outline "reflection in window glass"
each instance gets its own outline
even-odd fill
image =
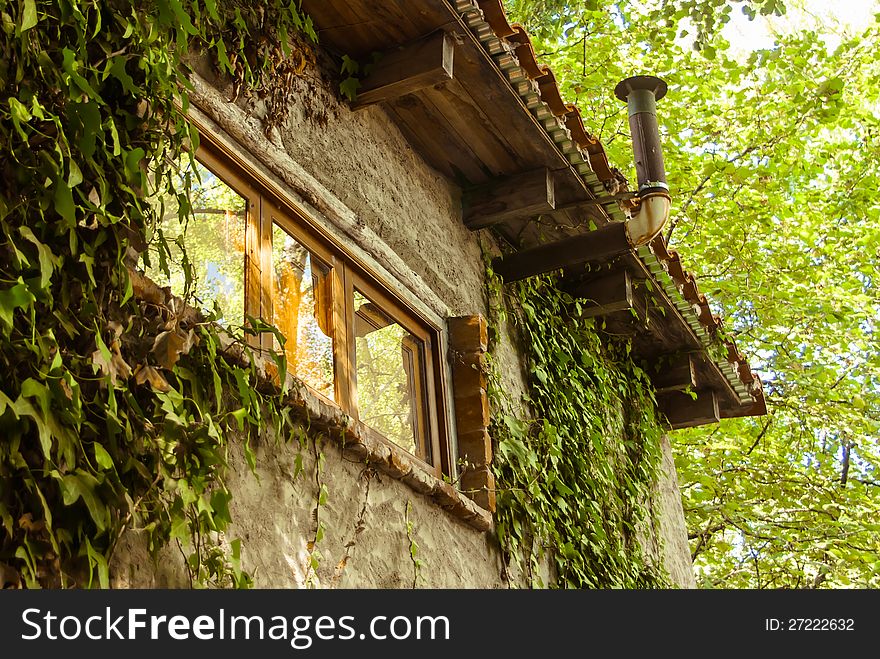
[[[273,248],[274,324],[286,338],[285,349],[289,371],[305,382],[310,387],[334,401],[334,381],[331,290],[330,269],[314,259],[307,249],[298,242],[279,226],[273,224]]]
[[[354,323],[357,383],[357,407],[360,420],[411,453],[419,455],[425,428],[424,391],[424,344],[394,321],[377,306],[356,290],[354,296],[355,319]]]
[[[163,215],[157,232],[150,244],[150,266],[146,268],[146,275],[160,286],[170,286],[174,294],[186,297],[189,302],[207,312],[212,311],[216,305],[220,311],[217,321],[225,325],[241,325],[244,321],[245,238],[247,201],[199,162],[193,170],[188,157],[182,157],[180,172],[181,181],[191,176],[191,192],[192,214],[184,224],[180,221],[177,200],[173,198],[164,199]],[[159,231],[164,236],[168,246],[168,253],[163,253],[159,241]],[[192,280],[187,288],[187,269],[191,272]],[[167,264],[167,275],[163,270],[162,264]],[[181,246],[185,244],[185,257]]]

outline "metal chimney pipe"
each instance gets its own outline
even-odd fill
[[[634,157],[637,175],[639,197],[649,193],[670,190],[667,183],[656,115],[656,101],[664,97],[667,92],[667,83],[656,76],[634,76],[621,81],[614,90],[617,98],[627,103],[633,145]]]

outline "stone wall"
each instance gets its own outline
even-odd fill
[[[662,563],[668,571],[673,582],[684,588],[696,588],[696,584],[691,556],[689,547],[681,494],[678,483],[672,448],[668,438],[664,436],[662,440],[663,461],[661,466],[662,472],[657,489],[657,494],[660,504],[658,515],[662,545]]]

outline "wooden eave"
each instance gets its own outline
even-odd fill
[[[454,6],[443,0],[421,0],[417,3],[400,0],[304,0],[303,9],[313,18],[322,45],[364,63],[371,61],[374,54],[388,54],[429,38],[438,31],[448,32],[455,41],[454,72],[451,80],[382,102],[383,107],[411,144],[431,166],[460,185],[465,192],[472,187],[543,168],[552,171],[556,182],[558,204],[565,205],[595,199],[604,189],[596,176],[592,175],[592,189],[516,90],[516,86],[532,89],[536,99],[540,99],[539,85],[520,69],[514,56],[500,45],[511,64],[509,72],[502,70]],[[590,204],[588,211],[595,224],[603,224],[612,218],[600,205]],[[562,223],[583,223],[571,210],[553,211]],[[560,126],[559,134],[567,140],[572,139],[562,119],[553,118]]]
[[[303,8],[315,22],[322,46],[366,64],[382,53],[375,68],[381,72],[364,80],[366,101],[380,104],[415,149],[433,167],[460,186],[463,192],[463,222],[473,230],[490,226],[516,250],[563,241],[627,217],[617,200],[629,197],[624,177],[608,165],[601,143],[586,130],[576,108],[564,103],[551,70],[538,64],[529,38],[520,26],[508,24],[499,0],[303,0]],[[659,237],[648,247],[567,269],[561,285],[577,289],[577,297],[588,304],[602,278],[614,273],[629,278],[631,296],[587,311],[601,318],[610,332],[631,337],[634,357],[642,360],[658,384],[658,402],[672,428],[710,423],[720,418],[767,413],[760,382],[731,340],[725,344],[716,336],[722,321],[713,316],[692,275],[683,270],[677,255]],[[727,355],[719,358],[712,347],[726,346]],[[381,70],[383,60],[394,63],[392,70]],[[669,374],[684,374],[677,385]],[[399,68],[401,80],[392,80]]]
[[[569,272],[563,279],[563,287],[577,288],[582,303],[590,303],[599,282],[605,277],[626,274],[631,281],[631,303],[608,307],[607,313],[599,313],[605,330],[613,335],[627,337],[632,341],[632,355],[643,362],[647,372],[657,384],[668,371],[687,361],[692,363],[694,376],[689,388],[696,394],[711,392],[718,398],[719,418],[735,417],[765,412],[762,393],[759,401],[751,394],[754,378],[749,368],[747,381],[732,382],[723,365],[716,362],[707,350],[707,339],[714,342],[714,337],[688,320],[692,315],[691,305],[684,306],[681,299],[662,285],[636,252],[629,252],[609,261],[586,263],[581,272]]]

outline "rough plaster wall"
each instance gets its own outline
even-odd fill
[[[291,162],[302,167],[347,206],[361,222],[386,242],[447,306],[451,315],[486,313],[480,241],[460,223],[460,191],[420,159],[380,108],[370,108],[354,113],[341,104],[327,75],[311,68],[297,84],[300,92],[283,129],[270,137],[274,147],[282,145]],[[346,461],[335,446],[326,445],[323,477],[331,496],[320,514],[327,533],[318,548],[322,556],[316,582],[325,587],[412,587],[414,581],[420,587],[503,587],[500,553],[491,538],[457,521],[430,501],[394,479],[364,471],[364,465]],[[237,451],[233,451],[229,481],[234,497],[230,507],[235,523],[228,536],[242,539],[242,566],[254,575],[257,587],[302,587],[306,580],[307,543],[314,535],[312,515],[317,489],[313,479],[314,457],[304,451],[304,473],[293,479],[296,446],[266,442],[257,447],[259,482],[253,478]],[[129,533],[123,541],[112,567],[113,584],[119,587],[188,586],[177,547],[166,550],[154,564],[137,536]],[[526,391],[521,360],[510,327],[502,327],[497,335],[496,360],[504,389],[515,401]],[[678,496],[673,475],[659,486],[664,508],[676,513],[672,500]],[[410,520],[421,566],[416,576],[406,529]],[[684,571],[683,556],[689,557],[684,536],[684,554],[667,557],[670,569]],[[255,117],[264,112],[260,105],[239,99],[238,105]],[[665,533],[676,534],[684,523],[660,521]],[[666,553],[682,551],[671,536]],[[230,90],[215,82],[221,95]],[[545,582],[552,578],[549,572],[541,576]],[[684,586],[687,577],[675,577]]]
[[[151,556],[144,539],[136,530],[129,530],[121,538],[109,565],[110,585],[113,589],[130,588],[185,588],[190,586],[184,566],[184,560],[180,551],[173,543],[160,551],[155,557]]]
[[[228,483],[235,496],[229,506],[234,522],[226,538],[242,540],[242,567],[253,575],[256,588],[300,588],[309,585],[334,588],[463,588],[505,588],[500,552],[491,535],[480,533],[462,523],[402,483],[345,458],[332,442],[319,438],[318,444],[326,459],[321,478],[329,493],[327,503],[320,508],[320,520],[327,531],[317,548],[321,558],[316,574],[308,573],[308,545],[315,533],[313,513],[318,492],[312,443],[302,449],[296,440],[284,444],[267,437],[254,445],[257,462],[256,477],[245,463],[238,442],[232,445]],[[639,534],[641,542],[652,559],[662,562],[674,584],[682,588],[696,588],[687,540],[685,521],[670,442],[663,436],[661,469],[652,508],[659,521],[658,536],[646,528]],[[112,588],[189,587],[181,553],[174,544],[153,560],[136,532],[125,535],[110,567]],[[553,579],[550,561],[543,561],[536,582],[549,585]],[[411,555],[406,521],[410,523],[420,565],[416,571]],[[514,572],[509,575],[515,585],[527,585],[528,576]],[[303,471],[294,477],[296,455],[301,455]]]
[[[659,521],[659,533],[661,540],[661,559],[673,582],[683,588],[697,588],[687,538],[687,530],[672,449],[669,439],[665,434],[661,440],[662,457],[661,470],[655,496],[655,508]]]
[[[658,523],[653,529],[648,524],[637,530],[637,536],[639,541],[650,560],[655,564],[662,564],[674,585],[680,588],[696,588],[695,580],[687,536],[687,531],[672,449],[668,436],[664,434],[661,438],[661,463],[653,495],[648,504],[652,516]]]
[[[320,507],[320,522],[326,527],[325,536],[318,545],[321,556],[315,585],[344,588],[469,587],[489,588],[502,586],[500,556],[487,535],[468,527],[402,483],[343,457],[337,446],[318,441],[327,460],[321,478],[329,493],[326,505]],[[244,566],[253,571],[258,587],[301,587],[308,579],[306,543],[314,537],[313,511],[319,488],[315,479],[315,462],[310,444],[303,452],[304,473],[293,479],[295,454],[300,450],[298,444],[276,447],[273,441],[257,448],[259,484],[255,482],[246,465],[239,459],[233,464],[232,489],[242,492],[231,511],[237,523],[232,532],[242,539],[246,549],[243,555]],[[421,565],[416,569],[410,551],[407,520]]]
[[[338,446],[320,437],[317,442],[326,459],[320,480],[328,490],[327,503],[319,508],[319,519],[325,529],[325,536],[316,546],[320,561],[316,572],[310,572],[308,546],[315,536],[314,511],[318,494],[312,441],[301,448],[297,440],[282,444],[268,438],[254,445],[257,460],[256,477],[245,462],[238,441],[232,447],[227,482],[234,495],[229,508],[234,522],[226,535],[227,540],[239,538],[242,544],[242,567],[252,575],[257,588],[301,588],[307,586],[339,588],[492,588],[507,587],[502,580],[500,554],[489,535],[473,530],[399,481],[367,469],[364,464],[343,458]],[[189,583],[177,547],[165,550],[155,564],[135,536],[129,535],[111,567],[114,587],[187,587]],[[421,562],[417,570],[410,552],[407,522],[411,525],[411,537],[418,547],[416,558]],[[296,455],[301,454],[303,471],[294,477]]]

